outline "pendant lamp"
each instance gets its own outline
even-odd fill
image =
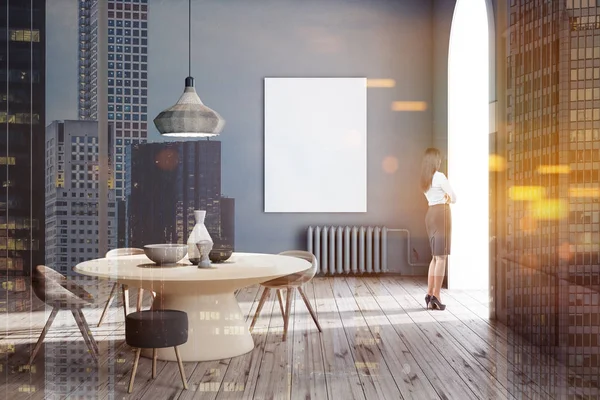
[[[163,111],[154,119],[154,123],[157,129],[162,135],[172,137],[210,137],[219,135],[226,121],[216,112],[203,104],[194,87],[194,79],[191,75],[191,0],[189,0],[189,67],[188,77],[185,80],[185,87],[184,92],[175,105],[172,106]]]

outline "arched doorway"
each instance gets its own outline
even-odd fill
[[[471,289],[488,290],[490,282],[489,263],[489,162],[490,104],[495,97],[493,70],[493,64],[494,44],[492,9],[489,0],[457,0],[451,26],[448,63],[448,173],[449,179],[457,195],[458,201],[452,207],[452,253],[449,259],[448,274],[448,288],[453,289]]]

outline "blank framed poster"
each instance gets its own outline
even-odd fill
[[[367,103],[366,78],[264,78],[265,112],[265,212],[342,213],[367,211]]]

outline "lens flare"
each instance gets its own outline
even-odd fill
[[[570,260],[572,257],[571,246],[569,242],[564,242],[559,246],[558,251],[558,257],[563,260]]]
[[[509,198],[514,201],[536,201],[545,198],[546,194],[545,188],[541,186],[513,186],[509,188]]]
[[[392,156],[388,156],[383,159],[382,163],[382,167],[383,171],[389,174],[395,173],[398,169],[399,163],[398,164],[398,159]]]
[[[596,187],[592,188],[584,188],[572,187],[570,188],[569,189],[569,195],[570,197],[581,198],[596,198],[600,197],[600,188]]]
[[[393,111],[425,111],[427,108],[427,103],[422,101],[396,101],[392,103],[391,107]]]
[[[501,172],[505,170],[506,168],[506,161],[504,157],[495,154],[491,154],[489,157],[489,170],[492,172]]]
[[[179,162],[178,152],[173,149],[169,148],[162,150],[156,155],[155,162],[156,166],[161,169],[167,171],[173,171],[177,166]]]
[[[537,168],[537,172],[540,174],[568,174],[570,173],[570,169],[569,165],[541,165]]]
[[[524,232],[532,232],[536,230],[537,228],[537,221],[536,219],[531,217],[532,216],[524,216],[524,217],[520,219],[519,224],[520,230]]]
[[[532,204],[532,217],[538,220],[558,220],[567,218],[569,213],[569,206],[568,202],[563,200],[557,199],[545,199],[537,201]]]
[[[391,88],[395,87],[396,83],[397,82],[393,79],[367,79],[367,88]]]

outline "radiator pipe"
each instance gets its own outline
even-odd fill
[[[410,231],[408,229],[396,228],[387,228],[388,233],[389,232],[397,232],[406,233],[407,235],[407,262],[409,266],[416,267],[420,267],[429,266],[430,263],[412,263],[410,255],[412,250],[411,243]]]

